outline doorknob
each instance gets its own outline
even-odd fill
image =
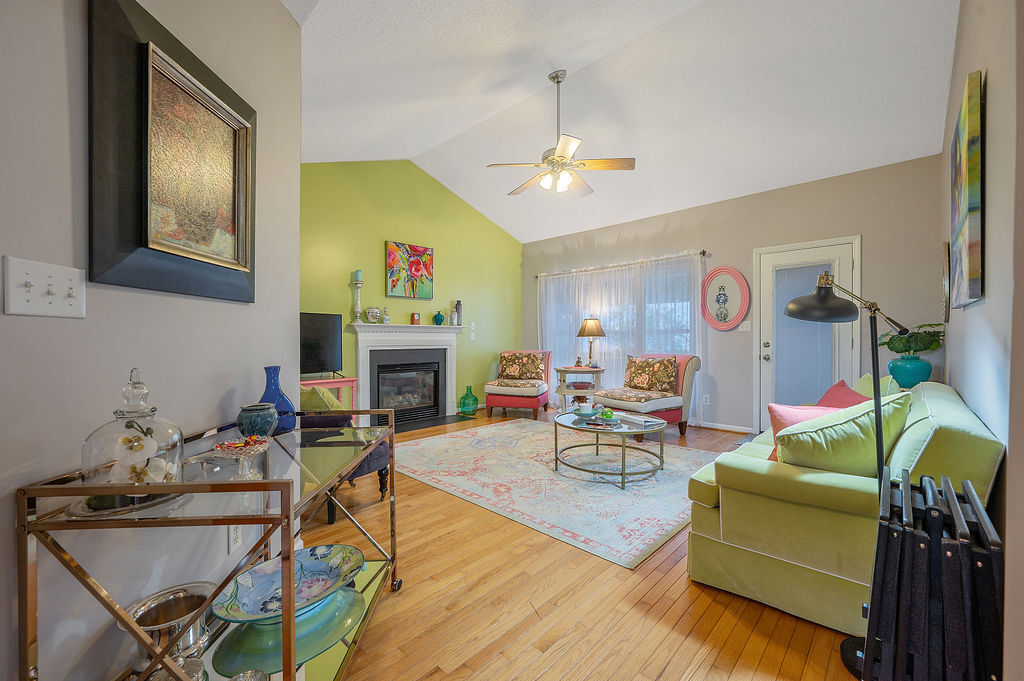
[[[770,361],[771,357],[771,355],[766,353],[763,355],[762,356],[762,360],[766,362]]]

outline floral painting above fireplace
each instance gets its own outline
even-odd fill
[[[386,296],[431,300],[433,296],[433,248],[386,240]]]

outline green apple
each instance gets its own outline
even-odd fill
[[[601,413],[601,417],[608,419],[613,418],[614,414],[612,409],[608,408],[605,408]]]

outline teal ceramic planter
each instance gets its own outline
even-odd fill
[[[903,355],[898,358],[893,359],[888,362],[889,373],[901,388],[909,389],[930,378],[932,371],[932,365],[928,361],[921,358],[917,355]]]
[[[461,398],[459,402],[459,413],[466,416],[475,416],[479,405],[478,398],[472,393],[471,386],[467,386],[466,392]]]

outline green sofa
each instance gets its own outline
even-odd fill
[[[837,473],[767,460],[774,446],[770,430],[731,452],[725,452],[690,478],[689,495],[692,501],[692,522],[688,550],[688,571],[693,580],[754,599],[805,619],[854,635],[863,635],[867,624],[861,614],[861,604],[868,601],[877,529],[878,497],[876,478]],[[921,475],[948,475],[958,487],[961,479],[969,479],[986,503],[1005,448],[949,385],[927,382],[914,388],[908,421],[887,459],[894,476],[908,467],[916,484]]]

